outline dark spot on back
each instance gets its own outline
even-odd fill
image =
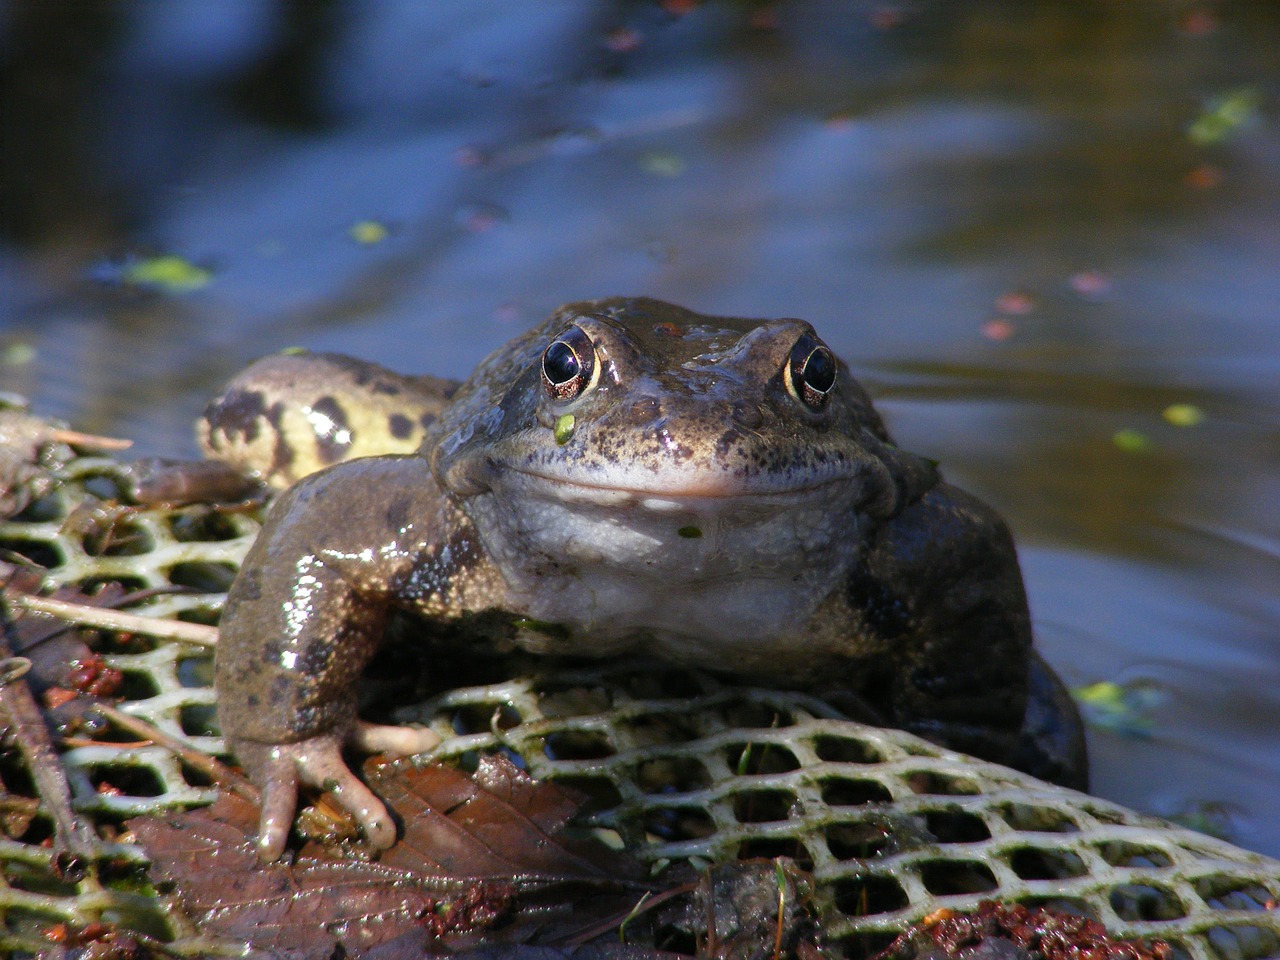
[[[283,402],[276,402],[266,413],[266,420],[273,425],[275,440],[270,474],[286,476],[294,462],[295,452],[289,445],[281,428],[284,412],[284,406]]]
[[[397,531],[402,530],[411,520],[410,502],[408,497],[398,497],[387,506],[386,517],[390,529]]]
[[[262,419],[266,416],[266,399],[263,392],[233,388],[211,402],[206,409],[204,416],[213,429],[231,438],[238,436],[246,443],[250,443],[258,437]]]
[[[322,643],[313,643],[304,645],[295,667],[303,676],[310,678],[318,678],[334,668],[332,662],[336,651],[333,645]]]
[[[419,418],[419,422],[422,427],[426,428],[436,421],[437,418],[435,414],[428,412],[424,412]]]
[[[324,430],[316,429],[317,448],[321,461],[330,464],[343,460],[354,440],[354,436],[341,405],[334,397],[327,395],[320,398],[311,405],[312,410],[328,418],[329,422]]]
[[[388,424],[392,436],[401,440],[409,438],[413,431],[413,421],[408,417],[399,413],[395,413],[390,416]]]
[[[377,395],[395,396],[401,394],[401,388],[397,385],[384,379],[378,379],[373,383],[372,392]]]

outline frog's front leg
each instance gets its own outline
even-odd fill
[[[850,600],[861,607],[871,629],[893,650],[897,668],[886,687],[887,710],[897,725],[953,748],[1022,769],[1037,776],[1083,790],[1087,784],[1087,760],[1080,717],[1059,679],[1033,650],[1029,611],[1012,537],[998,514],[976,498],[948,484],[940,484],[882,528],[850,586]]]
[[[219,721],[228,743],[264,795],[258,852],[264,860],[276,860],[284,848],[302,783],[328,790],[355,817],[373,846],[384,849],[395,840],[395,827],[384,805],[349,769],[341,754],[345,745],[412,753],[431,747],[437,740],[431,732],[384,728],[360,723],[356,713],[356,683],[381,641],[386,619],[412,571],[447,549],[450,508],[432,480],[425,460],[409,456],[359,459],[309,477],[279,497],[231,589],[222,618],[215,661]],[[443,569],[431,588],[448,590],[448,571]]]

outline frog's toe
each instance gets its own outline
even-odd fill
[[[295,764],[289,758],[281,758],[279,762],[271,762],[268,766],[269,779],[264,780],[266,785],[262,795],[257,852],[260,861],[264,863],[274,862],[280,858],[284,851],[297,807],[298,772]]]
[[[332,733],[292,743],[271,745],[237,740],[233,745],[237,756],[254,781],[263,788],[256,854],[263,863],[276,862],[284,852],[297,810],[299,784],[306,784],[329,792],[339,806],[354,818],[372,847],[379,850],[389,848],[396,840],[396,826],[386,807],[348,767],[342,756],[342,738]]]
[[[277,747],[278,752],[292,756],[297,774],[304,783],[325,790],[339,806],[356,820],[369,844],[379,850],[388,849],[396,840],[396,826],[385,805],[348,767],[341,754],[341,740],[333,735],[325,735],[296,743]],[[266,807],[264,802],[264,820]]]
[[[442,739],[428,728],[374,724],[364,721],[358,721],[350,739],[351,745],[364,752],[375,753],[381,752],[397,756],[409,756],[427,751],[439,744]]]

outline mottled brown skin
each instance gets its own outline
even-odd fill
[[[911,730],[940,743],[1080,788],[1088,776],[1079,719],[1062,685],[1033,650],[1025,595],[1011,536],[994,510],[941,480],[933,464],[894,447],[865,393],[803,321],[705,317],[656,300],[616,299],[569,305],[483,362],[466,384],[426,380],[423,390],[376,368],[323,356],[321,417],[313,393],[296,399],[277,385],[307,381],[307,356],[269,362],[266,378],[244,377],[211,406],[203,435],[241,464],[254,462],[242,449],[257,445],[261,473],[298,475],[332,455],[333,425],[378,410],[342,438],[352,451],[386,450],[393,414],[426,426],[418,452],[350,460],[309,475],[279,496],[227,599],[217,656],[218,717],[232,747],[265,793],[260,854],[273,860],[284,847],[300,782],[326,787],[354,814],[375,847],[394,842],[394,826],[385,808],[348,769],[340,751],[345,744],[410,753],[434,745],[429,731],[376,727],[357,720],[354,690],[394,608],[456,627],[474,617],[535,652],[604,656],[644,650],[670,662],[827,694],[860,718]],[[365,408],[360,389],[334,392],[334,363],[360,381],[396,385],[395,405]],[[274,432],[290,403],[328,434],[308,458],[306,435]],[[556,623],[556,630],[529,630],[529,622]]]

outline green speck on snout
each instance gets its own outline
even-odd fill
[[[573,435],[576,421],[574,415],[570,414],[565,414],[558,417],[554,423],[553,432],[554,439],[558,445],[563,445],[567,443]]]
[[[688,539],[695,539],[700,538],[703,534],[702,530],[698,527],[693,525],[688,525],[678,529],[677,533],[680,537]]]

